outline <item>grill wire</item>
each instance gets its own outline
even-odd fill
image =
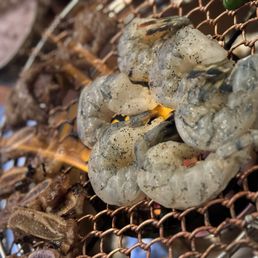
[[[129,257],[137,250],[141,249],[149,257],[160,257],[153,254],[153,247],[158,244],[167,251],[169,257],[233,257],[236,253],[241,251],[245,252],[243,257],[252,257],[258,255],[258,163],[247,170],[237,175],[217,198],[197,208],[190,208],[182,211],[167,209],[156,204],[151,200],[142,201],[130,207],[115,207],[104,204],[94,193],[88,180],[83,186],[87,192],[87,200],[94,208],[94,212],[89,212],[78,220],[78,225],[86,225],[89,229],[87,234],[82,235],[79,245],[81,257]],[[167,0],[128,0],[106,1],[96,1],[96,7],[99,11],[107,13],[118,20],[120,28],[124,27],[125,17],[127,22],[135,16],[144,17],[150,16],[159,17],[174,15],[187,15],[196,27],[206,34],[211,34],[223,47],[227,48],[230,57],[234,59],[243,57],[257,52],[258,43],[258,13],[249,14],[258,5],[258,1],[250,1],[236,11],[228,11],[223,8],[221,1],[217,0],[194,0],[189,3],[176,4]],[[121,30],[107,43],[104,50],[96,57],[92,53],[78,51],[78,48],[71,47],[65,44],[69,34],[66,29],[66,21],[72,18],[73,12],[70,12],[59,24],[52,34],[48,34],[47,41],[62,47],[64,51],[79,54],[80,58],[92,71],[85,80],[92,80],[101,74],[106,74],[117,70],[116,57],[116,48]],[[79,80],[75,80],[74,87],[70,93],[71,97],[64,100],[63,105],[50,110],[47,127],[48,137],[58,139],[60,145],[72,139],[79,142],[76,133],[76,115],[77,101],[81,88],[86,84]],[[23,254],[31,250],[48,246],[43,241],[32,238],[31,245],[20,242],[19,253]],[[18,161],[21,157],[25,157],[25,166],[31,165],[33,154],[20,153],[5,159],[3,165],[11,161],[12,166],[18,166]],[[34,62],[41,62],[49,54],[43,47]],[[134,244],[127,245],[131,236],[136,239]],[[2,244],[6,240],[2,234]],[[238,37],[233,43],[229,40]],[[37,134],[42,133],[38,129]],[[113,246],[109,245],[112,241]]]

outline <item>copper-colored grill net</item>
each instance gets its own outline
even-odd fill
[[[84,215],[77,223],[87,224],[90,229],[88,235],[83,235],[81,240],[83,244],[81,252],[82,257],[128,257],[141,248],[146,253],[146,257],[162,257],[154,253],[153,247],[159,243],[168,253],[169,257],[229,257],[241,249],[244,253],[242,257],[251,257],[258,253],[257,230],[253,235],[247,230],[248,224],[245,218],[247,214],[258,215],[257,199],[258,195],[258,164],[238,175],[232,180],[226,190],[215,199],[198,208],[193,208],[182,211],[167,209],[159,206],[150,200],[140,202],[131,207],[112,207],[104,204],[93,192],[88,181],[84,186],[88,193],[87,199],[97,211]],[[100,9],[113,15],[117,18],[122,28],[124,20],[129,14],[142,17],[151,16],[159,17],[173,15],[187,15],[192,21],[195,26],[206,34],[210,34],[220,42],[222,46],[229,47],[225,44],[236,30],[240,30],[239,36],[228,51],[231,57],[242,57],[257,52],[258,30],[258,14],[254,13],[250,19],[246,20],[251,8],[258,5],[258,1],[251,1],[235,11],[225,11],[220,0],[194,0],[179,6],[168,0],[148,0],[144,1],[132,0],[123,1],[101,1]],[[53,137],[60,139],[59,144],[70,139],[76,132],[76,103],[82,85],[77,81],[78,86],[72,94],[76,99],[70,103],[66,98],[63,106],[51,111],[49,115],[51,123],[48,133]],[[87,80],[93,79],[100,74],[105,74],[117,70],[116,59],[116,45],[121,32],[118,32],[107,45],[98,58],[87,52],[82,52],[75,44],[64,47],[65,51],[71,51],[81,55],[81,59],[94,68],[93,78],[80,78]],[[49,36],[49,40],[61,45],[66,36],[59,27],[53,34]],[[128,235],[136,239],[132,245],[128,244]],[[29,164],[29,157],[25,163]],[[113,246],[106,244],[113,242]],[[36,243],[41,246],[40,242]]]

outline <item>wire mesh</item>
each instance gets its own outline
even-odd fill
[[[197,208],[191,208],[181,211],[165,208],[148,199],[140,202],[130,207],[118,207],[107,205],[100,200],[94,193],[84,171],[77,167],[75,171],[84,177],[81,183],[86,193],[86,202],[90,207],[86,213],[76,219],[80,229],[78,242],[74,248],[71,257],[136,257],[140,250],[148,257],[162,257],[160,253],[155,253],[155,246],[159,246],[160,250],[164,250],[164,256],[173,257],[238,257],[253,257],[257,255],[258,249],[258,208],[257,204],[258,192],[258,165],[254,164],[251,168],[238,174],[218,197]],[[234,11],[228,11],[223,8],[222,1],[216,0],[194,0],[187,3],[177,3],[167,0],[148,0],[144,1],[134,0],[95,1],[94,6],[99,12],[107,13],[118,21],[119,31],[106,43],[104,48],[96,55],[85,49],[70,38],[72,31],[70,26],[77,9],[73,10],[59,21],[58,25],[53,32],[46,34],[46,42],[59,47],[65,53],[76,62],[67,61],[60,64],[61,72],[69,75],[72,80],[73,85],[60,105],[49,110],[47,119],[43,125],[39,122],[33,135],[45,135],[51,141],[55,140],[55,146],[64,145],[78,144],[80,153],[85,152],[85,148],[79,142],[76,132],[76,116],[77,102],[80,90],[89,82],[101,74],[107,74],[117,70],[117,53],[116,48],[118,40],[124,25],[136,16],[143,17],[151,16],[158,17],[164,17],[172,15],[184,15],[188,16],[196,28],[207,34],[211,34],[221,45],[227,49],[230,58],[237,59],[257,52],[258,43],[258,16],[257,11],[258,1],[251,1]],[[43,178],[55,176],[60,173],[64,174],[75,167],[68,165],[59,166],[54,161],[33,152],[15,151],[2,156],[3,164],[1,168],[22,166],[28,168],[39,169],[44,174]],[[19,242],[17,253],[22,254],[39,248],[53,246],[36,238],[31,237]],[[29,66],[44,62],[52,54],[44,46]],[[22,192],[26,191],[21,186],[17,189]],[[1,237],[4,245],[5,238],[4,232]],[[83,72],[86,66],[88,73]]]

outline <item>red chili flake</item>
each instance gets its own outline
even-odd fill
[[[194,157],[190,159],[185,159],[183,162],[183,166],[189,168],[187,167],[192,167],[196,164],[198,160],[197,157]]]

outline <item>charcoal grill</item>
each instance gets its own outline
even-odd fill
[[[166,250],[168,256],[184,258],[189,257],[254,257],[258,255],[258,243],[257,239],[258,229],[258,175],[258,164],[254,164],[251,168],[236,176],[219,196],[198,208],[190,208],[183,211],[167,209],[156,204],[151,200],[142,201],[130,207],[116,207],[105,204],[95,195],[88,180],[84,186],[87,191],[87,201],[95,208],[95,212],[86,214],[78,220],[78,224],[87,224],[91,230],[86,234],[81,236],[80,257],[129,257],[140,248],[149,257],[153,257],[153,247],[159,245]],[[66,21],[72,18],[81,1],[72,1],[50,27],[46,32],[28,60],[25,70],[42,60],[49,50],[45,45],[49,44],[63,46],[63,50],[77,54],[94,72],[86,79],[91,80],[102,74],[106,74],[118,70],[116,61],[117,55],[116,47],[123,26],[135,16],[144,17],[150,16],[159,17],[164,17],[172,15],[184,15],[188,16],[196,28],[206,34],[210,34],[227,50],[231,59],[241,58],[251,54],[258,53],[258,1],[251,1],[234,11],[224,10],[221,0],[195,0],[191,1],[147,0],[143,1],[135,0],[104,0],[95,2],[95,9],[116,18],[119,24],[120,30],[107,44],[98,56],[84,50],[73,41],[73,44],[67,43]],[[76,112],[79,93],[85,82],[81,81],[69,94],[73,96],[64,100],[62,105],[55,108],[49,112],[48,135],[58,140],[59,145],[72,138],[79,142],[76,133]],[[23,156],[25,166],[31,165],[31,158],[35,153],[26,154],[22,153],[5,159],[2,168],[6,167],[7,162],[12,166],[19,166],[19,161]],[[21,242],[18,246],[18,253],[22,254],[44,246],[44,242],[37,239],[31,239],[30,244]],[[128,245],[130,237],[136,238],[134,244]],[[6,245],[6,237],[2,235],[2,246]],[[66,165],[67,170],[72,166]],[[82,146],[81,153],[85,151]]]

